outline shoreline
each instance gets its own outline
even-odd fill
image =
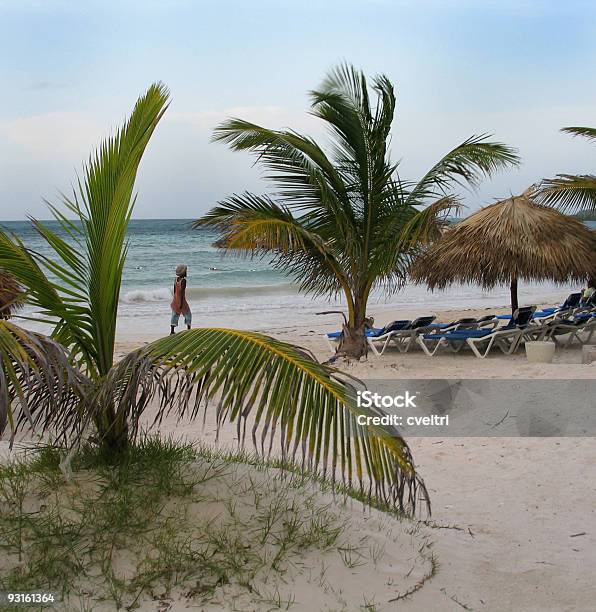
[[[326,325],[331,326],[339,324],[339,316],[317,316],[317,312],[333,310],[347,310],[341,300],[314,299],[298,291],[269,293],[254,290],[246,300],[242,296],[224,297],[218,294],[203,299],[189,298],[195,326],[242,328],[271,334],[277,329],[287,327],[289,320],[294,326],[303,327]],[[503,293],[483,294],[480,288],[472,290],[467,288],[461,292],[428,292],[418,287],[409,287],[386,300],[381,294],[371,296],[368,306],[368,314],[374,316],[379,323],[396,318],[411,317],[455,311],[484,311],[490,309],[501,311],[508,309],[509,296]],[[158,300],[143,301],[128,303],[121,301],[118,319],[118,334],[125,334],[129,337],[148,328],[157,328],[170,318],[169,297],[163,297]],[[535,305],[559,304],[576,288],[528,287],[520,292],[520,305]],[[206,295],[210,289],[204,288]]]

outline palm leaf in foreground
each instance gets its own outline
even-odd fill
[[[86,378],[70,365],[64,348],[60,345],[47,337],[27,331],[7,321],[0,320],[0,436],[9,426],[13,440],[19,426],[27,425],[34,427],[41,425],[42,429],[51,426],[62,433],[74,430],[82,423],[83,401],[88,385]]]
[[[71,198],[63,197],[62,207],[49,206],[59,231],[40,221],[33,220],[33,227],[50,250],[50,257],[28,248],[19,238],[0,231],[0,260],[3,268],[14,276],[27,292],[27,302],[55,324],[51,336],[70,350],[90,378],[99,379],[108,372],[113,362],[116,322],[122,271],[127,252],[126,231],[135,204],[134,184],[142,156],[156,127],[167,108],[169,92],[163,84],[155,83],[140,97],[127,120],[91,154]]]
[[[0,259],[3,269],[10,273],[26,292],[26,300],[53,328],[50,336],[68,351],[71,365],[76,366],[81,375],[94,382],[94,391],[88,391],[88,400],[95,408],[92,413],[99,438],[105,446],[115,451],[125,448],[127,441],[126,428],[119,429],[114,423],[114,407],[110,404],[99,406],[91,401],[113,364],[116,324],[122,273],[127,251],[126,231],[135,204],[134,187],[141,158],[157,125],[167,108],[169,92],[163,84],[157,83],[150,86],[137,101],[128,119],[92,153],[71,198],[64,197],[60,208],[49,205],[59,230],[54,230],[42,222],[33,220],[33,227],[49,248],[50,255],[28,248],[23,241],[0,230]]]
[[[319,363],[306,351],[257,333],[225,329],[192,329],[157,341],[129,355],[113,368],[104,385],[102,402],[111,401],[121,408],[117,418],[135,423],[154,398],[159,400],[156,422],[171,413],[184,417],[196,418],[203,403],[205,412],[210,404],[215,404],[218,431],[227,420],[236,424],[239,443],[244,444],[248,426],[254,447],[263,454],[270,453],[276,437],[280,444],[282,458],[293,461],[300,457],[303,469],[319,471],[335,480],[338,470],[345,484],[358,481],[360,489],[411,515],[421,499],[430,509],[426,487],[416,472],[409,448],[397,430],[391,427],[358,425],[357,415],[381,416],[380,412],[358,407],[354,401],[355,391],[350,378],[335,369]]]

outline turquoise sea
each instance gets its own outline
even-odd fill
[[[329,301],[298,294],[297,289],[284,274],[274,269],[267,260],[226,255],[212,245],[216,237],[212,230],[192,229],[190,220],[131,220],[128,233],[129,253],[124,271],[119,322],[120,333],[167,329],[169,304],[175,266],[183,262],[189,267],[188,294],[196,325],[217,325],[264,330],[297,325],[304,326],[321,322],[313,313],[331,306]],[[421,313],[449,308],[487,307],[507,304],[508,288],[504,286],[487,293],[474,286],[453,287],[443,292],[430,293],[424,287],[407,285],[402,291],[390,297],[380,294],[372,295],[371,310],[390,308],[417,309]],[[30,248],[48,255],[52,254],[28,221],[0,222],[3,228],[18,235]],[[546,284],[521,286],[521,299],[528,303],[554,300],[572,288]],[[56,227],[55,222],[49,221],[50,226]],[[341,307],[340,301],[331,304]]]

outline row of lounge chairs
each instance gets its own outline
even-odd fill
[[[513,315],[489,315],[479,318],[466,318],[447,323],[435,323],[436,316],[420,317],[414,320],[397,320],[382,328],[371,328],[366,331],[367,342],[372,352],[379,357],[392,344],[402,353],[408,352],[413,346],[419,346],[427,356],[433,356],[444,349],[455,353],[468,346],[478,358],[485,358],[495,346],[506,354],[513,354],[526,340],[551,340],[566,347],[577,341],[581,344],[589,343],[596,329],[596,305],[593,300],[580,304],[581,294],[571,294],[561,306],[537,311],[535,305],[517,309]],[[325,335],[332,351],[335,343],[341,336],[341,331]]]

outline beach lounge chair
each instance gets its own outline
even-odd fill
[[[393,334],[399,331],[410,328],[415,322],[408,320],[396,320],[383,328],[376,333],[372,334],[367,334],[366,339],[369,346],[373,353],[378,356],[383,354],[393,336]],[[380,350],[377,349],[376,344],[380,344],[381,346]]]
[[[433,323],[427,326],[428,328],[438,333],[442,333],[458,329],[475,329],[481,327],[496,327],[499,323],[499,321],[495,315],[491,314],[478,318],[473,317],[463,318],[447,323]]]
[[[539,340],[543,340],[552,339],[556,344],[565,347],[569,347],[575,340],[581,345],[589,343],[596,329],[596,312],[577,313],[573,318],[557,319],[545,323],[536,329],[528,329],[524,335],[526,339]],[[567,336],[564,340],[560,340],[559,336]],[[586,337],[582,338],[583,333],[587,333]]]
[[[409,320],[396,320],[381,328],[366,328],[365,335],[369,342],[369,346],[373,346],[371,340],[378,342],[384,342],[390,332],[404,328],[413,323]],[[340,331],[327,333],[324,335],[331,350],[335,351],[335,343],[338,342],[342,335],[342,331]]]
[[[556,318],[561,316],[565,316],[573,312],[573,310],[579,307],[581,299],[581,292],[573,293],[568,296],[561,306],[557,307],[551,307],[543,308],[539,311],[536,311],[532,317],[536,320],[547,320],[552,318]]]
[[[427,327],[430,333],[420,334],[416,337],[416,342],[427,355],[434,356],[440,346],[448,346],[453,352],[457,352],[465,345],[462,343],[455,343],[447,345],[439,342],[439,337],[456,330],[479,330],[477,329],[490,330],[496,328],[499,324],[499,320],[496,315],[492,314],[477,318],[463,318],[448,324],[432,324]]]
[[[459,329],[448,332],[425,334],[416,341],[428,356],[434,356],[441,346],[456,352],[465,346],[469,346],[478,358],[486,358],[493,346],[497,346],[506,354],[511,354],[517,349],[523,338],[524,331],[531,321],[535,306],[530,306],[517,309],[508,324],[504,327],[488,329]]]
[[[539,321],[546,320],[569,314],[575,309],[579,307],[581,298],[581,292],[579,292],[570,294],[562,304],[557,307],[546,307],[535,311],[532,318]],[[504,314],[498,316],[498,319],[503,320],[511,320],[511,315]]]
[[[584,300],[584,299],[580,300],[579,307],[581,309],[586,310],[590,310],[594,308],[596,308],[596,292],[594,292],[591,296]]]
[[[418,335],[431,331],[433,322],[437,316],[420,317],[412,321],[409,325],[405,326],[401,329],[389,332],[380,352],[374,344],[376,339],[368,338],[369,345],[373,351],[377,356],[382,355],[387,347],[390,341],[393,341],[398,350],[405,354],[415,342]]]
[[[499,324],[498,318],[493,314],[489,314],[491,315],[486,315],[476,319],[476,323],[479,328],[496,328]]]

